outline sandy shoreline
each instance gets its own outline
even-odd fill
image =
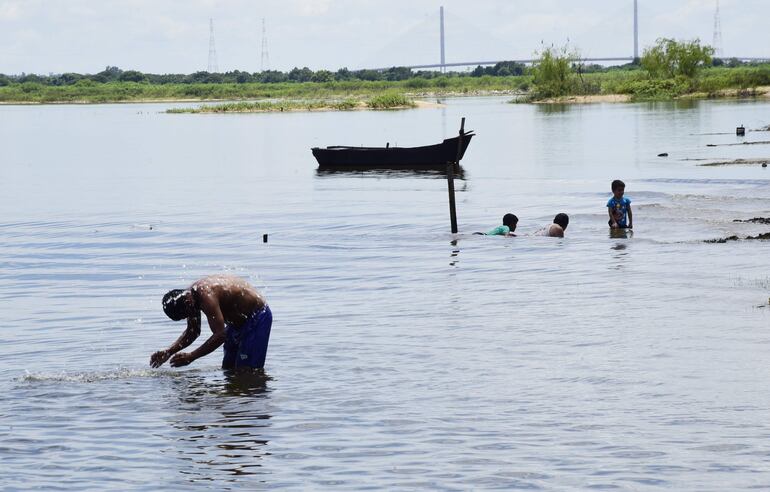
[[[533,104],[579,104],[602,103],[623,103],[632,101],[631,96],[626,94],[596,94],[598,95],[565,96],[529,102]],[[770,97],[770,86],[761,86],[751,89],[725,89],[711,93],[699,92],[688,94],[674,98],[671,100],[692,99],[736,98],[745,98],[758,97],[765,98]]]
[[[231,99],[164,98],[162,99],[146,99],[106,101],[97,102],[84,100],[39,102],[33,101],[0,101],[0,105],[62,105],[71,104],[75,105],[122,104],[185,103],[223,103],[237,101],[249,101],[254,99]],[[477,90],[466,92],[426,92],[404,93],[407,97],[415,98],[414,102],[417,108],[439,108],[445,105],[438,100],[443,98],[456,97],[487,97],[504,96],[525,97],[526,93],[516,90]],[[564,96],[524,102],[534,104],[582,104],[605,103],[623,103],[632,102],[631,96],[627,94],[595,94]],[[770,86],[760,86],[752,89],[726,89],[711,93],[699,92],[684,95],[671,100],[690,99],[741,98],[770,98]],[[330,106],[307,109],[287,109],[284,111],[338,111],[339,109]],[[367,107],[363,101],[358,106],[349,110],[375,109]],[[272,110],[263,111],[246,111],[249,112],[272,112]],[[405,106],[391,109],[404,109],[409,107]],[[436,99],[435,103],[424,99]]]

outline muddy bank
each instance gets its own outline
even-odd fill
[[[754,218],[741,220],[743,219],[736,219],[732,221],[734,222],[749,223],[770,224],[770,218],[760,217],[756,217]]]
[[[603,95],[592,95],[570,96],[565,96],[540,100],[529,101],[534,104],[579,104],[602,103],[622,103],[631,101],[631,96],[624,94],[605,94]]]
[[[727,98],[758,98],[770,96],[770,86],[759,86],[752,88],[737,88],[723,89],[710,92],[695,92],[679,96],[679,99],[704,99]]]
[[[740,237],[736,235],[731,236],[724,238],[706,240],[703,242],[710,243],[726,243],[730,241],[749,240],[770,240],[770,232],[766,233],[763,233],[756,236],[752,236]]]
[[[732,241],[755,240],[770,240],[770,231],[765,233],[761,233],[755,236],[749,236],[741,237],[737,235],[734,235],[723,238],[705,240],[706,243],[726,243]],[[748,219],[734,219],[733,222],[738,223],[770,224],[770,218],[764,217],[755,217]]]

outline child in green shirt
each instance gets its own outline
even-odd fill
[[[486,235],[516,236],[513,232],[515,231],[518,221],[517,216],[511,213],[508,213],[504,215],[502,222],[504,223],[502,225],[498,226],[486,233]]]

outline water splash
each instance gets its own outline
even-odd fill
[[[58,373],[32,372],[25,370],[25,375],[18,379],[27,383],[42,382],[61,382],[84,383],[91,383],[109,380],[144,378],[173,377],[177,377],[180,373],[176,371],[165,370],[128,368],[126,367],[118,367],[114,369],[105,371],[73,372],[63,371]]]

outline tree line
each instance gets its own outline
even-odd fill
[[[161,85],[168,84],[218,84],[223,83],[240,84],[249,83],[324,82],[357,80],[364,81],[401,81],[415,78],[430,79],[440,77],[470,77],[524,75],[530,69],[523,64],[510,61],[504,61],[488,67],[477,66],[475,70],[466,73],[454,72],[442,73],[438,71],[415,71],[406,67],[393,67],[382,70],[352,70],[342,68],[334,72],[327,70],[314,71],[306,67],[300,68],[296,67],[287,72],[272,70],[252,73],[238,70],[220,73],[212,73],[205,71],[200,71],[189,74],[160,74],[146,73],[134,70],[123,70],[115,66],[108,66],[103,71],[93,74],[66,73],[45,75],[33,74],[8,75],[0,73],[0,87],[16,83],[36,83],[48,86],[65,86],[86,83],[135,82]]]
[[[0,74],[0,86],[4,86],[31,82],[46,86],[68,86],[78,84],[122,82],[146,83],[155,85],[174,84],[226,84],[306,82],[361,81],[403,81],[413,79],[432,79],[440,77],[478,77],[489,76],[500,77],[511,76],[538,75],[537,67],[548,61],[540,59],[531,67],[515,61],[501,61],[492,66],[478,66],[470,72],[446,72],[423,70],[416,71],[406,67],[393,67],[382,70],[350,70],[344,67],[336,71],[322,70],[313,71],[307,67],[300,68],[296,67],[287,72],[269,70],[253,73],[237,70],[220,73],[200,71],[189,74],[160,74],[146,73],[135,70],[123,70],[115,66],[108,66],[103,70],[94,74],[65,73],[44,75],[23,73],[18,75]],[[579,65],[581,73],[592,73],[641,68],[640,60],[625,65],[609,67],[596,64],[588,65],[579,63],[575,56],[568,56],[568,64],[572,67]],[[738,67],[746,64],[736,59],[709,59],[708,64],[715,66]],[[661,40],[651,51],[661,50],[661,44],[668,44],[667,48],[676,50],[678,45],[670,40]],[[538,57],[543,58],[545,52],[539,52]]]

